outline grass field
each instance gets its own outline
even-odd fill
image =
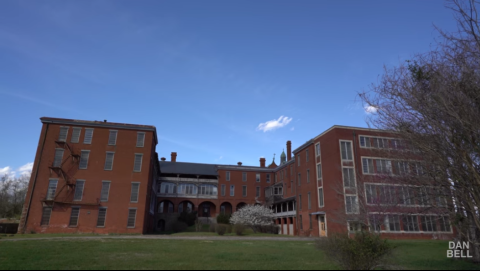
[[[8,242],[0,242],[0,270],[23,269],[157,269],[163,270],[210,269],[218,270],[247,269],[263,270],[270,269],[293,270],[328,270],[338,268],[316,250],[312,242],[239,241],[195,241],[153,240],[99,239],[97,240],[57,240],[45,241],[39,240]],[[398,247],[393,264],[395,268],[407,269],[466,270],[478,270],[478,266],[465,262],[446,259],[447,242],[437,241],[416,241],[412,242],[396,241]]]

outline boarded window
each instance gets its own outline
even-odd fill
[[[86,130],[85,128],[85,133],[84,144],[91,144],[93,139],[93,135],[94,129],[88,128]]]
[[[131,194],[131,202],[138,202],[139,195],[139,191],[140,183],[132,183]]]
[[[80,209],[79,207],[73,207],[72,210],[69,226],[72,227],[77,227],[78,225],[78,221],[79,217]]]
[[[136,223],[136,217],[137,209],[129,209],[128,221],[127,226],[129,228],[134,228]]]
[[[64,149],[56,149],[55,151],[55,155],[53,165],[53,167],[61,167],[63,159],[64,151]]]
[[[77,180],[76,183],[74,197],[74,201],[81,201],[83,197],[84,188],[85,184],[85,181],[83,180]]]
[[[145,135],[145,133],[138,133],[137,136],[137,142],[136,147],[144,147]]]
[[[107,208],[100,208],[97,222],[97,227],[105,227],[105,224],[107,212]]]
[[[47,194],[46,200],[54,200],[56,192],[58,181],[59,180],[50,180],[49,183]]]
[[[69,128],[67,127],[61,127],[60,130],[58,141],[65,142],[66,142],[68,134],[68,132]]]
[[[106,155],[105,168],[103,169],[108,170],[112,170],[113,168],[114,154],[116,153],[112,152],[107,152]]]
[[[143,154],[135,154],[134,169],[135,172],[141,172],[143,156]]]
[[[41,226],[47,226],[49,225],[52,211],[52,208],[47,207],[46,206],[43,210],[41,222]]]
[[[107,202],[109,198],[110,182],[102,182],[101,199],[102,202]]]
[[[110,131],[108,145],[114,145],[112,146],[116,145],[118,131]]]
[[[81,151],[81,156],[79,165],[79,169],[87,169],[88,165],[88,163],[90,151]]]
[[[82,128],[74,127],[73,130],[71,141],[71,143],[79,143],[79,141],[81,133]]]

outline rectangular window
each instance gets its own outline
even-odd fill
[[[242,181],[245,182],[247,181],[247,174],[248,173],[244,172],[242,174]]]
[[[312,193],[308,192],[308,209],[310,210],[312,206],[311,205],[311,194]]]
[[[72,134],[71,143],[79,143],[79,141],[81,133],[82,128],[76,127],[74,127],[73,130]]]
[[[351,161],[353,160],[353,156],[351,146],[352,148],[352,143],[350,142],[345,141],[341,141],[341,156],[342,160]]]
[[[52,208],[48,207],[44,207],[43,210],[41,222],[41,226],[47,226],[49,225],[52,211]]]
[[[129,209],[128,217],[128,221],[127,226],[129,228],[135,228],[136,220],[137,209]]]
[[[226,181],[230,181],[230,172],[227,171],[226,174]]]
[[[247,186],[243,186],[242,189],[242,193],[243,197],[247,197]]]
[[[404,216],[403,219],[403,223],[404,231],[407,232],[419,232],[419,229],[417,216]]]
[[[55,198],[56,192],[58,181],[59,180],[50,180],[49,183],[47,194],[46,200],[54,200]]]
[[[221,196],[225,196],[226,194],[226,185],[221,185]]]
[[[419,198],[418,197],[418,202],[420,206],[430,206],[430,200],[429,195],[430,189],[425,187],[424,187],[417,189],[417,194]]]
[[[301,214],[299,219],[300,221],[300,229],[303,230],[303,217]]]
[[[78,222],[79,218],[80,208],[78,207],[72,207],[71,217],[70,218],[69,227],[76,227],[78,226]]]
[[[362,159],[363,169],[363,173],[366,174],[372,174],[376,173],[374,171],[373,159],[365,158]]]
[[[256,197],[259,198],[261,193],[261,187],[256,187]]]
[[[411,206],[415,205],[414,202],[414,194],[411,187],[403,187],[397,191],[399,191],[399,201],[400,199],[399,205]]]
[[[107,212],[107,208],[99,208],[99,212],[97,222],[97,227],[105,227],[106,218]]]
[[[131,190],[131,202],[133,203],[137,203],[139,198],[139,193],[140,183],[132,183]]]
[[[367,148],[371,148],[371,141],[369,137],[361,136],[360,137],[360,143],[361,147]]]
[[[103,181],[102,183],[101,198],[101,202],[108,202],[109,197],[109,193],[111,182],[107,181]]]
[[[443,232],[451,232],[451,228],[450,224],[449,219],[448,217],[439,217],[440,231]]]
[[[310,171],[311,170],[307,169],[307,183],[310,183]]]
[[[343,168],[343,173],[344,187],[349,188],[354,188],[356,187],[355,182],[355,178],[354,169],[352,168]]]
[[[377,173],[388,174],[392,174],[392,162],[389,160],[380,159],[376,159],[376,161]]]
[[[88,163],[90,151],[83,151],[82,149],[81,154],[79,166],[79,169],[87,169],[88,165]]]
[[[298,186],[301,186],[301,174],[298,174]]]
[[[386,149],[389,148],[389,140],[384,138],[373,138],[373,144],[374,148]]]
[[[106,158],[104,170],[113,170],[113,168],[114,154],[116,153],[112,152],[107,152],[106,154]]]
[[[310,223],[309,227],[310,225],[310,230],[314,229],[313,228],[313,222],[312,215],[309,215],[309,223],[310,221],[309,225]]]
[[[135,154],[134,169],[135,172],[141,172],[143,156],[143,154]]]
[[[267,174],[266,177],[266,182],[269,183],[271,182],[270,178],[270,174]],[[283,178],[282,179],[283,181]]]
[[[423,232],[436,232],[437,230],[436,221],[434,217],[432,216],[420,216],[422,227]]]
[[[54,158],[53,167],[61,167],[63,161],[64,149],[56,149]]]
[[[85,180],[78,180],[76,181],[74,197],[74,201],[82,201],[84,188],[85,184]]]
[[[379,232],[381,231],[381,227],[382,223],[379,217],[380,216],[374,215],[369,215],[368,217],[369,219],[370,231],[375,232]]]
[[[115,131],[111,130],[109,136],[108,145],[115,146],[116,144],[118,131]]]
[[[256,182],[261,182],[261,178],[260,180],[261,176],[260,174],[256,174]]]
[[[58,139],[58,141],[62,142],[66,142],[68,134],[69,127],[60,127],[60,131]]]
[[[307,148],[306,153],[306,162],[309,162],[309,151]]]
[[[300,166],[301,165],[300,160],[300,155],[297,155],[297,159],[298,161],[297,165]]]
[[[346,210],[347,214],[350,214],[357,213],[358,209],[357,198],[356,196],[346,196]]]
[[[93,135],[94,129],[90,128],[86,128],[85,131],[84,145],[85,144],[91,144],[93,139]]]
[[[235,196],[235,186],[233,185],[231,186],[230,187],[230,196],[233,197]]]
[[[324,199],[323,188],[319,188],[318,192],[319,194],[319,207],[323,208],[324,206]]]
[[[316,157],[320,157],[321,155],[320,143],[316,144],[315,148],[316,152]]]
[[[299,195],[299,210],[302,210],[303,205],[302,204],[302,195]]]
[[[397,161],[396,164],[397,170],[399,175],[408,175],[409,173],[409,164],[406,162],[401,161]]]
[[[400,222],[400,217],[397,215],[388,215],[386,224],[388,227],[388,231],[393,232],[399,232],[401,231]]]
[[[317,180],[321,180],[322,178],[322,169],[321,164],[318,164],[317,167]]]
[[[137,135],[137,140],[136,147],[144,147],[145,135],[146,134],[142,132],[138,132]]]
[[[365,185],[366,193],[367,204],[373,204],[377,203],[378,196],[377,193],[376,187],[375,185],[371,185],[367,184]]]

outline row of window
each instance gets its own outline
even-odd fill
[[[72,207],[71,215],[69,222],[69,227],[77,227],[79,222],[80,213],[81,207]],[[107,207],[100,207],[99,210],[96,227],[100,228],[104,228],[106,224],[107,214]],[[51,218],[52,212],[52,207],[44,207],[43,210],[41,222],[41,226],[49,226]],[[135,228],[136,223],[136,219],[137,209],[135,208],[130,208],[128,211],[128,215],[127,228]]]
[[[87,169],[91,150],[82,150],[80,157],[79,169]],[[115,152],[106,152],[106,157],[104,166],[104,170],[108,170],[109,171],[113,170]],[[61,167],[65,150],[60,148],[56,148],[55,153],[53,167]],[[141,172],[143,158],[143,154],[138,153],[134,155],[134,166],[133,168],[134,172]]]
[[[248,173],[244,172],[242,174],[242,180],[243,182],[247,182],[247,174]],[[228,170],[226,173],[226,181],[230,181],[231,180],[230,176],[230,172]],[[256,176],[256,182],[261,182],[261,174],[257,173]],[[266,174],[266,182],[269,183],[271,182],[270,174]]]
[[[422,216],[414,215],[392,215],[384,216],[383,220],[381,216],[375,215],[370,215],[369,220],[370,226],[372,231],[381,232],[379,231],[396,232],[401,232],[402,230],[405,232],[451,232],[452,230],[451,226],[449,222],[449,218],[444,216],[436,216],[426,215]]]
[[[400,206],[420,206],[425,207],[429,206],[446,207],[448,194],[442,189],[430,187],[395,186],[393,185],[371,184],[365,184],[367,204],[399,205]]]
[[[160,193],[165,194],[172,194],[192,196],[200,195],[209,196],[218,196],[218,190],[217,186],[213,185],[209,185],[207,184],[198,186],[193,184],[181,184],[177,186],[176,184],[172,183],[163,182],[160,187]],[[235,185],[230,185],[230,196],[233,197],[235,196]],[[226,196],[226,185],[221,185],[221,196]],[[242,193],[243,197],[247,197],[247,186],[242,186]],[[261,197],[261,187],[256,187],[256,197]],[[283,195],[283,189],[282,192]]]
[[[371,158],[362,158],[362,165],[364,174],[387,174],[404,175],[413,174],[419,176],[424,175],[424,166],[419,162],[394,161],[389,159]]]
[[[401,150],[405,150],[408,149],[407,146],[403,140],[397,139],[386,138],[378,137],[360,136],[360,146],[363,148],[389,149]]]
[[[85,134],[83,144],[92,144],[94,129],[92,128],[85,128]],[[72,137],[70,143],[78,143],[82,132],[82,128],[78,127],[73,127]],[[115,146],[117,142],[118,132],[117,130],[110,130],[108,142],[108,145]],[[61,126],[58,141],[65,142],[67,141],[69,127]],[[144,147],[145,136],[145,132],[138,132],[137,135],[136,147]]]
[[[74,193],[74,197],[73,202],[81,202],[83,198],[86,180],[77,180]],[[47,193],[46,200],[54,200],[56,196],[56,192],[58,184],[58,179],[50,179]],[[102,187],[100,195],[100,202],[108,202],[110,192],[111,182],[109,181],[102,181]],[[134,181],[131,185],[131,196],[130,201],[133,203],[138,203],[139,195],[140,183]]]

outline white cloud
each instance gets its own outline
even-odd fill
[[[27,174],[31,174],[31,173],[33,166],[33,162],[29,163],[28,163],[19,168],[18,168],[17,172],[18,171],[20,175]]]
[[[14,172],[11,167],[8,166],[4,168],[0,168],[0,177],[2,177],[6,175],[9,177],[14,177],[16,173],[15,174],[15,170]]]
[[[28,175],[32,173],[31,172],[33,167],[33,161],[32,163],[28,163],[20,167],[16,170],[13,170],[12,167],[8,166],[3,168],[0,168],[0,177],[2,177],[6,175],[10,178],[12,178],[26,174]]]
[[[260,130],[265,132],[274,130],[280,128],[281,128],[289,124],[293,119],[294,118],[290,118],[282,116],[277,120],[274,120],[268,121],[264,123],[260,123],[257,128],[257,131]]]
[[[373,106],[365,105],[365,107],[364,108],[366,113],[369,114],[373,114],[377,113],[378,109],[378,108]]]

